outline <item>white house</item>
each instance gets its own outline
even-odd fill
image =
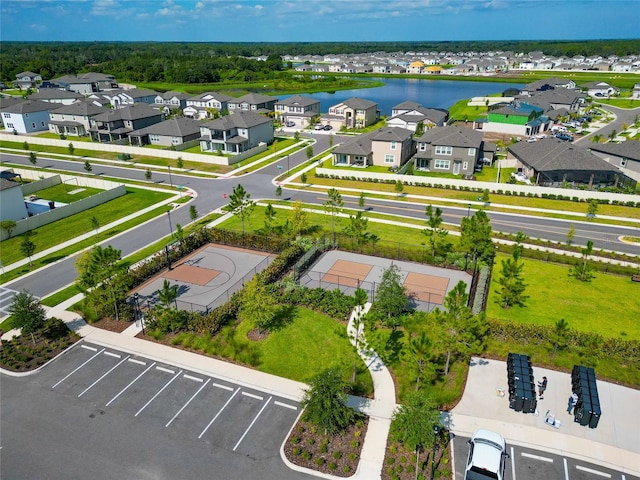
[[[49,111],[57,107],[58,105],[53,104],[36,100],[25,100],[25,101],[4,107],[1,112],[6,129],[21,134],[43,131],[48,130],[49,115]]]

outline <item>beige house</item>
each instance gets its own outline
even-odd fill
[[[356,97],[353,97],[344,101],[329,108],[328,116],[323,116],[323,120],[335,127],[358,128],[364,128],[378,121],[380,113],[378,109],[378,104],[372,101]]]
[[[412,137],[413,132],[407,129],[386,127],[353,138],[338,146],[332,153],[332,164],[338,166],[357,166],[361,167],[372,166],[385,166],[392,170],[401,167],[411,158],[415,151],[415,145]]]

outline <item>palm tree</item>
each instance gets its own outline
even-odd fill
[[[161,289],[157,291],[158,297],[160,301],[164,306],[165,308],[170,309],[172,308],[172,304],[174,304],[178,296],[179,287],[177,284],[171,285],[167,279],[164,279],[163,285]]]

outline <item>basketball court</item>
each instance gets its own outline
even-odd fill
[[[172,269],[165,269],[134,291],[140,295],[139,304],[144,309],[159,303],[157,292],[162,289],[164,281],[168,280],[171,285],[178,285],[178,297],[176,301],[176,307],[184,310],[205,312],[221,305],[228,301],[232,293],[238,290],[258,272],[262,271],[272,262],[276,255],[257,251],[215,244],[208,244],[172,265]]]
[[[412,262],[400,261],[335,250],[324,252],[300,277],[300,284],[312,288],[338,289],[351,296],[356,288],[361,288],[369,293],[369,301],[373,301],[376,289],[382,279],[383,272],[393,263],[399,267],[402,282],[418,310],[427,311],[442,306],[447,293],[461,280],[467,284],[467,292],[469,292],[472,277],[465,272]]]

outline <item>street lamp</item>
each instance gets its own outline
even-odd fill
[[[134,302],[134,316],[137,323],[138,318],[140,319],[140,323],[143,335],[145,334],[143,319],[144,318],[140,315],[139,298],[139,293],[135,292],[133,296]]]
[[[168,170],[169,178],[171,187],[173,188],[172,178],[171,173],[170,165],[167,166]]]
[[[167,212],[168,216],[168,220],[170,229],[170,235],[173,236],[173,230],[171,220],[170,214],[170,210],[168,211]]]
[[[433,429],[434,435],[434,444],[432,457],[431,474],[430,478],[432,480],[434,479],[435,465],[435,457],[437,449],[437,441],[440,430],[440,428],[438,425],[434,425]]]
[[[470,213],[471,205],[469,202],[468,207],[467,218],[471,217],[470,216]]]
[[[287,173],[289,173],[290,168],[289,157],[289,153],[287,156]]]

